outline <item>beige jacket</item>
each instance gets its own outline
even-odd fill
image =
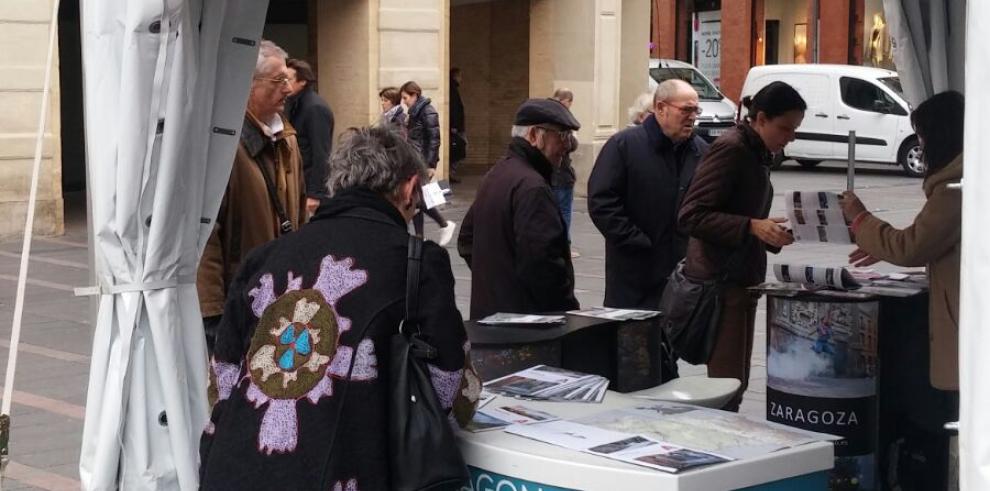
[[[924,180],[923,188],[928,200],[911,225],[901,231],[872,215],[865,216],[856,230],[856,244],[872,256],[896,265],[908,267],[926,266],[930,284],[929,330],[930,344],[930,380],[934,387],[945,390],[958,390],[958,326],[962,196],[960,190],[947,189],[947,184],[960,181],[963,174],[962,154],[944,168]]]
[[[249,113],[245,120],[230,177],[213,232],[204,251],[197,273],[197,287],[203,317],[222,315],[228,287],[241,262],[255,248],[280,236],[280,221],[259,166],[264,165],[268,175],[273,177],[276,193],[295,231],[305,222],[305,191],[300,152],[293,127],[283,117],[284,129],[276,134],[274,143],[264,132],[262,124]]]

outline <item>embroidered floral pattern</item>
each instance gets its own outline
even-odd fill
[[[334,484],[331,491],[359,491],[357,484],[357,480],[353,478],[346,481],[339,481]]]
[[[267,454],[293,452],[298,444],[299,429],[296,404],[304,399],[315,405],[321,398],[333,395],[333,377],[344,378],[354,357],[353,380],[374,380],[377,376],[377,361],[371,339],[361,340],[356,351],[348,346],[339,346],[339,334],[350,328],[350,320],[338,315],[334,305],[339,299],[367,282],[366,271],[352,269],[353,259],[347,258],[337,262],[331,255],[321,260],[320,273],[312,289],[302,289],[303,277],[288,273],[285,292],[276,297],[272,274],[265,274],[248,294],[253,297],[252,310],[259,319],[246,359],[249,383],[245,396],[258,410],[265,406],[258,437],[258,451]]]

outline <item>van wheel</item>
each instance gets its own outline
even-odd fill
[[[898,153],[898,162],[909,177],[924,177],[927,172],[927,165],[922,158],[922,151],[920,145],[916,136],[911,136],[901,146]]]
[[[814,160],[802,159],[797,161],[800,166],[806,169],[810,169],[817,166],[822,162],[819,160]]]
[[[781,168],[784,162],[787,158],[782,150],[773,155],[772,161],[770,167],[772,169],[777,169]]]

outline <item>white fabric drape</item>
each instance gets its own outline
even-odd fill
[[[966,80],[968,86],[974,88],[966,97],[964,183],[963,198],[960,319],[960,480],[962,490],[990,490],[990,386],[986,378],[990,371],[990,357],[986,354],[990,346],[990,305],[987,301],[986,285],[990,284],[990,241],[987,237],[986,210],[990,209],[990,195],[986,191],[990,185],[990,169],[988,163],[990,123],[985,116],[990,109],[990,96],[982,89],[990,78],[990,51],[986,50],[984,35],[990,31],[990,2],[982,0],[969,2],[967,18],[968,48],[966,55]]]
[[[884,0],[883,5],[892,40],[893,57],[908,102],[915,106],[931,95],[952,89],[962,92],[964,88],[966,5],[966,0]]]
[[[196,268],[229,177],[267,6],[267,0],[85,0],[81,1],[87,162],[97,281],[102,290],[95,332],[79,472],[85,489],[192,490],[198,487],[198,439],[208,420],[206,350],[195,285]]]

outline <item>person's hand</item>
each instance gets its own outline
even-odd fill
[[[841,194],[839,201],[845,219],[847,223],[852,223],[855,218],[861,213],[866,211],[866,207],[858,197],[852,191],[848,191]]]
[[[320,203],[320,199],[307,197],[306,200],[306,209],[308,214],[310,215],[314,214]]]
[[[783,227],[779,224],[788,221],[783,217],[773,217],[765,219],[750,219],[750,233],[765,243],[778,248],[788,245],[794,242],[793,236]]]
[[[881,261],[859,248],[857,248],[848,255],[849,259],[848,262],[856,267],[868,267]]]
[[[435,175],[436,171],[434,168],[428,168],[428,172],[429,180],[432,181]]]

